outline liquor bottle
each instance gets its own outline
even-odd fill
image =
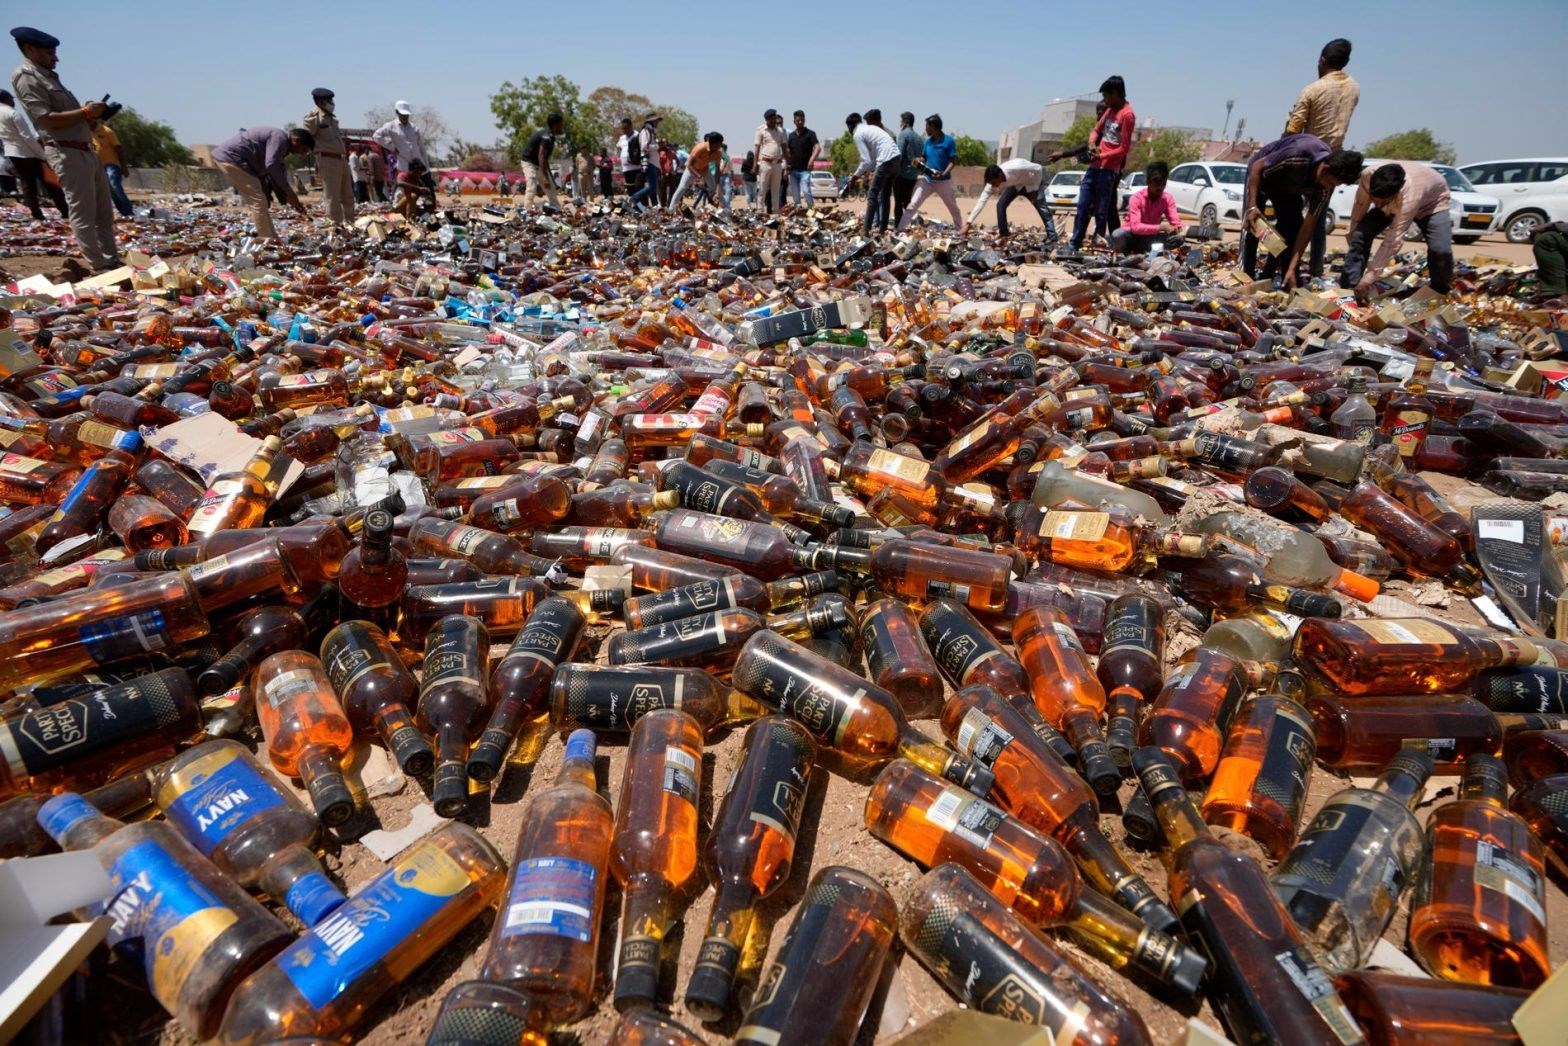
[[[317,833],[317,818],[294,795],[278,787],[246,748],[234,741],[213,740],[189,749],[159,769],[155,800],[168,819],[196,849],[242,886],[258,890],[285,904],[307,926],[312,926],[345,902],[347,898],[327,877],[311,848]]]
[[[39,823],[37,817],[39,810],[52,796],[46,793],[30,792],[0,802],[0,858],[32,857],[59,852],[59,847]],[[119,819],[125,819],[140,813],[152,804],[154,769],[145,769],[117,774],[106,783],[82,794],[84,799],[103,814]]]
[[[1329,976],[1308,951],[1303,935],[1275,894],[1261,866],[1248,856],[1227,847],[1212,835],[1183,786],[1173,763],[1161,750],[1147,746],[1134,753],[1134,766],[1155,813],[1168,850],[1169,895],[1177,899],[1183,925],[1211,962],[1207,995],[1233,1040],[1242,1044],[1311,1043],[1326,1046],[1354,1046],[1366,1040],[1335,991]]]
[[[536,577],[508,577],[444,584],[412,586],[405,590],[395,636],[401,645],[417,648],[442,619],[456,614],[474,617],[483,623],[493,638],[507,638],[519,631],[534,607],[552,594],[550,585]],[[597,596],[602,605],[616,597],[599,594],[618,590],[598,590],[592,593],[575,590],[562,597],[592,603]]]
[[[1368,479],[1362,482],[1340,501],[1338,508],[1344,518],[1377,537],[1409,573],[1420,576],[1445,579],[1463,587],[1475,587],[1479,581],[1479,573],[1464,560],[1464,547],[1454,537],[1421,517]]]
[[[618,1010],[652,1004],[656,998],[665,937],[675,917],[676,897],[697,871],[698,804],[702,754],[702,731],[695,718],[677,709],[658,709],[641,717],[632,731],[617,809],[610,867],[624,891],[613,1000]]]
[[[586,616],[569,600],[551,597],[538,603],[491,675],[490,686],[496,705],[467,760],[467,775],[480,783],[489,782],[499,773],[523,720],[542,712],[553,676],[563,663],[571,661],[586,625]]]
[[[318,1039],[339,1039],[370,1010],[373,1003],[408,977],[459,933],[477,914],[497,901],[506,883],[505,865],[491,844],[472,827],[451,822],[436,830],[349,898],[348,902],[285,948],[276,958],[250,976],[230,999],[219,1036],[224,1043],[246,1046],[302,1036]]]
[[[306,615],[293,607],[275,604],[262,606],[246,612],[235,623],[231,637],[235,642],[222,656],[202,671],[197,680],[203,692],[209,694],[223,694],[246,677],[260,660],[271,654],[304,646],[310,631]]]
[[[855,1041],[873,996],[896,931],[897,905],[884,887],[864,872],[844,866],[826,866],[814,875],[776,956],[763,975],[734,1041],[756,1046],[848,1046]]]
[[[1411,808],[1419,802],[1434,764],[1423,752],[1411,750],[1395,755],[1370,788],[1347,788],[1329,798],[1270,877],[1275,890],[1324,967],[1337,974],[1363,964],[1397,909],[1401,893],[1410,882],[1424,856],[1424,836]]]
[[[128,552],[172,547],[184,544],[188,539],[188,532],[183,519],[158,499],[141,494],[121,494],[112,504],[107,515],[107,524]]]
[[[188,521],[188,528],[192,538],[202,538],[227,529],[249,529],[258,524],[272,500],[272,489],[267,482],[275,461],[282,449],[282,441],[278,437],[270,436],[263,440],[249,461],[240,469],[218,475],[211,481]]]
[[[1023,715],[991,686],[979,684],[961,688],[944,706],[941,717],[943,732],[961,754],[989,770],[996,779],[988,797],[1021,821],[1061,843],[1077,863],[1080,873],[1090,884],[1159,931],[1173,933],[1178,919],[1100,830],[1098,805],[1093,791],[1033,733]]]
[[[990,772],[963,759],[909,724],[894,697],[853,671],[766,629],[753,636],[743,648],[733,667],[733,686],[744,694],[803,722],[820,744],[839,752],[851,765],[874,766],[900,755],[946,780],[981,794],[988,792],[993,780]]]
[[[251,684],[259,720],[273,767],[279,772],[302,781],[323,824],[333,828],[345,822],[354,813],[355,803],[341,770],[352,749],[353,730],[319,658],[303,651],[291,650],[271,655],[257,667]]]
[[[945,862],[918,879],[900,915],[900,934],[906,946],[953,996],[970,1009],[1047,1029],[1053,1042],[1081,1046],[1093,1044],[1146,1044],[1152,1041],[1141,1017],[1098,985],[1076,962],[1064,955],[998,899],[962,866]]]
[[[59,505],[81,475],[81,470],[66,463],[44,460],[8,451],[0,455],[0,500],[12,505]]]
[[[1521,818],[1506,808],[1507,782],[1502,761],[1480,753],[1467,760],[1458,799],[1436,808],[1427,822],[1427,846],[1431,859],[1422,864],[1412,896],[1408,935],[1412,953],[1429,973],[1444,980],[1513,988],[1535,989],[1550,976],[1543,854],[1541,844]]]
[[[907,761],[897,760],[884,769],[872,785],[865,807],[865,822],[871,834],[928,869],[950,861],[970,870],[989,890],[1031,925],[1042,928],[1061,926],[1074,930],[1075,938],[1115,968],[1132,967],[1153,980],[1187,994],[1196,991],[1206,965],[1202,957],[1094,892],[1083,888],[1071,858],[1060,844],[978,797],[949,786]]]
[[[344,614],[385,626],[391,625],[407,583],[407,564],[402,552],[393,546],[393,515],[380,508],[365,513],[359,544],[343,558],[336,583],[342,598]]]
[[[1318,538],[1274,520],[1232,511],[1213,512],[1193,524],[1193,529],[1201,533],[1222,535],[1255,552],[1259,563],[1257,569],[1264,583],[1325,591],[1333,589],[1366,603],[1377,595],[1380,585],[1374,578],[1361,575],[1337,562]]]
[[[1523,819],[1541,843],[1546,857],[1557,876],[1568,879],[1568,774],[1555,774],[1539,779],[1515,792],[1509,803],[1509,809]]]
[[[706,580],[720,580],[745,573],[738,567],[709,562],[695,555],[684,554],[661,548],[633,544],[617,548],[609,557],[613,565],[631,567],[633,588],[648,591],[663,591]]]
[[[1333,511],[1324,498],[1286,469],[1270,466],[1256,471],[1249,475],[1244,486],[1244,496],[1247,504],[1271,515],[1297,522],[1323,522]]]
[[[610,1034],[610,1040],[620,1046],[706,1046],[706,1040],[675,1021],[649,1009],[635,1009],[622,1014]]]
[[[939,451],[932,464],[941,479],[950,484],[960,484],[978,476],[1014,452],[1022,438],[1025,429],[1042,421],[1062,407],[1061,402],[1049,392],[1036,397],[1034,393],[1020,391],[1019,396],[1026,400],[1016,412],[1012,412],[1004,405],[950,442]]]
[[[1366,395],[1366,378],[1352,377],[1347,383],[1348,394],[1344,401],[1330,416],[1331,434],[1336,438],[1359,443],[1368,443],[1377,424],[1377,414]]]
[[[41,556],[63,542],[82,538],[98,531],[110,507],[128,483],[137,460],[131,454],[116,450],[93,462],[84,470],[65,494],[54,514],[36,539],[35,552]]]
[[[727,786],[703,851],[703,867],[716,892],[707,927],[685,995],[685,1007],[704,1021],[720,1020],[726,1013],[744,945],[756,923],[757,905],[787,880],[817,747],[804,727],[788,717],[773,715],[758,720],[747,729],[740,760]]]
[[[529,538],[529,551],[547,558],[558,559],[571,570],[579,571],[591,564],[609,562],[620,549],[627,546],[642,546],[651,550],[655,538],[644,530],[623,528],[577,527],[561,527],[548,532],[535,532]]]
[[[1106,610],[1096,675],[1107,692],[1108,721],[1106,740],[1113,761],[1123,769],[1130,767],[1131,751],[1136,745],[1136,735],[1143,708],[1155,699],[1163,685],[1161,668],[1165,644],[1164,609],[1154,600],[1146,596],[1128,593],[1113,600]]]
[[[678,494],[677,504],[692,510],[731,518],[770,523],[781,528],[795,543],[803,543],[810,536],[798,527],[777,519],[766,507],[759,495],[741,482],[714,474],[676,458],[660,471],[659,480],[662,489]]]
[[[1455,775],[1470,755],[1495,753],[1503,738],[1503,728],[1496,715],[1475,699],[1456,694],[1342,697],[1332,693],[1311,693],[1304,702],[1313,719],[1318,742],[1316,757],[1324,766],[1341,770],[1377,771],[1402,750],[1419,750],[1430,756],[1438,773]]]
[[[1502,748],[1503,755],[1508,771],[1509,782],[1515,789],[1521,789],[1543,777],[1568,773],[1568,723],[1547,729],[1528,729],[1506,732]]]
[[[564,481],[552,476],[519,474],[507,477],[507,483],[479,496],[469,508],[467,522],[478,527],[503,533],[510,533],[546,527],[565,517],[570,507],[570,490]]]
[[[759,467],[750,467],[739,462],[713,459],[702,466],[705,471],[742,484],[759,496],[764,507],[773,514],[788,517],[798,522],[826,527],[853,527],[856,515],[852,508],[832,502],[809,497],[803,488],[790,478]]]
[[[1140,553],[1142,543],[1140,531],[1132,523],[1132,519],[1119,510],[1111,512],[1047,509],[1024,502],[1014,502],[1007,510],[1014,544],[1028,555],[1040,560],[1076,568],[1118,572],[1130,566]]]
[[[1352,695],[1389,695],[1451,692],[1464,689],[1479,671],[1488,668],[1530,664],[1536,660],[1539,650],[1530,640],[1500,636],[1477,637],[1454,625],[1432,618],[1336,620],[1316,618],[1304,620],[1297,632],[1294,648],[1295,662],[1331,683],[1341,693]]]
[[[1497,712],[1518,713],[1568,714],[1568,671],[1553,665],[1537,664],[1505,669],[1489,669],[1477,674],[1472,682],[1471,691],[1475,697]]]
[[[116,893],[104,912],[111,918],[110,946],[128,945],[142,956],[149,989],[157,1001],[193,1036],[204,1041],[213,1035],[235,988],[281,949],[291,937],[286,926],[186,842],[171,825],[154,821],[126,824],[103,815],[78,795],[68,792],[49,799],[38,811],[39,823],[64,850],[92,850],[107,873]]]
[[[1035,705],[1042,716],[1065,735],[1078,753],[1080,773],[1099,794],[1111,794],[1120,786],[1121,773],[1110,757],[1098,720],[1106,705],[1106,695],[1077,636],[1064,615],[1052,606],[1027,610],[1014,621],[1013,634],[1020,661],[1028,676]]]
[[[761,630],[770,629],[787,638],[798,639],[848,625],[852,621],[843,604],[826,604],[821,606],[809,606],[783,614],[763,615],[743,607],[697,615],[638,630],[615,633],[606,644],[607,659],[612,664],[664,663],[687,666],[706,666],[719,671],[746,640]]]
[[[1202,431],[1189,438],[1159,445],[1163,456],[1196,461],[1219,472],[1240,475],[1273,464],[1279,452],[1276,448],[1267,444],[1220,432]]]
[[[1046,721],[1034,704],[1027,676],[1020,664],[1004,651],[990,631],[965,607],[951,600],[941,599],[929,604],[921,613],[922,634],[946,677],[956,687],[987,685],[994,687],[1024,720],[1032,731],[1064,765],[1071,765],[1077,758],[1076,751],[1054,726]]]
[[[1524,1046],[1513,1023],[1513,1015],[1529,995],[1526,991],[1440,981],[1427,977],[1405,976],[1381,970],[1366,969],[1347,972],[1335,978],[1335,988],[1365,1033],[1370,1046],[1472,1046],[1478,1042],[1500,1046]]]
[[[1273,860],[1280,860],[1294,843],[1305,804],[1316,750],[1314,722],[1308,711],[1292,698],[1279,693],[1259,694],[1242,705],[1227,734],[1224,747],[1200,809],[1206,823],[1244,834],[1255,840]]]
[[[513,537],[427,515],[415,520],[407,536],[415,552],[445,558],[459,558],[471,562],[487,574],[550,577],[555,562],[531,554]]]
[[[754,719],[773,711],[759,702],[731,690],[706,670],[655,666],[602,666],[565,663],[556,670],[550,689],[551,723],[561,731],[588,727],[597,733],[628,734],[642,716],[661,707],[679,709],[694,717],[705,732],[722,722]]]
[[[1185,782],[1208,778],[1217,765],[1226,732],[1248,688],[1248,678],[1242,662],[1218,648],[1198,647],[1171,673],[1142,722],[1139,736],[1141,744],[1158,746],[1175,760]]]
[[[294,596],[302,590],[302,583],[280,541],[268,535],[222,555],[208,557],[184,570],[194,587],[202,607],[209,612],[262,597]],[[138,553],[138,557],[158,554]]]
[[[415,725],[412,708],[417,702],[420,687],[381,628],[365,621],[346,621],[331,630],[321,641],[320,657],[330,682],[354,728],[361,733],[376,733],[404,773],[420,777],[434,766],[434,751]]]
[[[1407,461],[1418,455],[1426,439],[1434,412],[1433,402],[1424,395],[1426,385],[1418,381],[1409,384],[1389,398],[1384,405],[1379,431],[1392,442],[1400,458]]]
[[[869,677],[876,684],[894,695],[908,719],[933,718],[940,712],[943,687],[940,671],[921,636],[919,620],[914,610],[901,600],[893,597],[883,597],[870,603],[860,617],[859,626],[860,645],[865,654]]]
[[[818,569],[812,563],[812,550],[792,543],[785,531],[769,523],[735,519],[682,508],[658,512],[648,517],[645,524],[655,537],[658,548],[729,566],[763,580],[770,581],[805,568]]]
[[[945,597],[955,599],[976,610],[995,612],[1005,607],[1012,570],[1011,558],[977,550],[895,538],[871,550],[842,545],[822,546],[808,553],[812,569],[830,568],[868,575],[887,593],[924,601]]]
[[[839,579],[834,571],[822,571],[765,584],[744,575],[736,574],[720,579],[709,579],[626,600],[622,611],[628,629],[641,629],[703,613],[741,607],[761,612],[786,609],[813,596],[836,587]]]
[[[1276,606],[1303,617],[1339,617],[1342,613],[1341,604],[1331,596],[1287,585],[1267,583],[1250,559],[1235,555],[1221,554],[1200,558],[1178,557],[1161,557],[1161,566],[1168,570],[1176,590],[1191,601],[1209,610],[1230,613],[1244,613],[1260,602]]]
[[[200,698],[184,669],[170,668],[0,720],[0,748],[7,756],[0,764],[0,800],[28,792],[46,792],[65,786],[104,781],[142,760],[144,753],[156,753],[199,734],[202,727]]]
[[[599,933],[604,907],[613,828],[610,804],[596,790],[595,741],[591,731],[577,730],[567,740],[562,765],[552,786],[533,797],[524,813],[507,887],[478,979],[459,984],[448,993],[427,1040],[432,1043],[527,1042],[525,1032],[542,1032],[547,1025],[571,1022],[585,1015],[593,1003]]]
[[[467,765],[470,743],[480,735],[489,711],[490,695],[487,681],[489,634],[478,619],[465,615],[451,615],[440,620],[426,637],[425,652],[416,720],[421,730],[435,739],[436,759],[431,799],[441,817],[458,817],[467,807],[469,788]]]

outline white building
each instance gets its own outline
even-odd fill
[[[1037,119],[1001,133],[996,152],[998,162],[1021,156],[1043,165],[1050,153],[1057,150],[1067,129],[1080,117],[1094,119],[1098,94],[1070,99],[1053,101],[1042,109]],[[1177,130],[1203,142],[1212,136],[1212,129],[1181,126],[1163,126],[1150,119],[1142,118],[1136,132],[1136,138],[1141,139],[1161,130]]]

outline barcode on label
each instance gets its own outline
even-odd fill
[[[591,918],[593,913],[589,909],[576,905],[561,903],[544,902],[531,904],[510,906],[506,915],[505,926],[509,929],[521,926],[545,924],[551,923],[557,914],[575,915],[584,918]]]
[[[958,818],[969,797],[955,788],[950,787],[945,789],[942,795],[931,805],[926,814],[927,821],[949,831],[954,830],[958,823]]]
[[[696,759],[691,755],[682,749],[674,746],[668,746],[665,751],[665,757],[666,763],[673,764],[691,773],[695,772],[697,765]]]

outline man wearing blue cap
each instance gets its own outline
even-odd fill
[[[102,165],[93,149],[90,121],[101,118],[110,109],[103,101],[91,101],[83,105],[64,87],[56,73],[58,38],[31,27],[18,27],[11,30],[24,59],[11,76],[16,98],[38,131],[44,145],[47,160],[56,173],[69,206],[69,217],[78,246],[92,272],[101,273],[121,265],[114,237],[114,211],[110,187]]]

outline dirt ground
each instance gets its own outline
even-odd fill
[[[921,869],[872,837],[863,825],[865,785],[818,767],[809,796],[790,878],[764,905],[763,918],[741,977],[748,982],[779,945],[811,876],[826,865],[845,864],[864,870],[886,885],[902,905]],[[356,1031],[369,1044],[423,1043],[443,996],[455,985],[478,974],[494,912],[477,918],[412,976],[375,1005]],[[475,793],[469,818],[509,861],[531,796],[552,781],[562,758],[562,741],[542,721],[528,731],[492,794]],[[862,1032],[862,1043],[889,1042],[958,1005],[917,961],[897,945]],[[194,1041],[160,1011],[131,970],[92,979],[85,1001],[109,1040],[125,1043],[185,1044]],[[1107,988],[1142,1015],[1156,1043],[1172,1042],[1187,1019],[1194,1016],[1218,1030],[1222,1024],[1206,1001],[1176,998],[1116,973],[1060,935],[1048,935]],[[670,1014],[712,1042],[726,1041],[740,1023],[736,1012],[721,1025],[704,1028],[680,1003],[706,923],[713,892],[702,888],[685,909],[675,931],[675,954],[663,992]],[[607,1043],[617,1016],[607,994],[618,926],[619,896],[613,886],[602,927],[596,1010],[591,1016],[552,1035],[553,1042]],[[704,832],[741,751],[744,727],[716,730],[708,739],[702,765],[700,802]],[[326,866],[351,893],[386,867],[359,843],[331,841]],[[402,828],[426,797],[412,779],[398,793],[372,800],[368,816],[354,827]],[[1163,897],[1166,879],[1158,854],[1127,844],[1115,802],[1109,802],[1101,819],[1105,832]],[[1547,889],[1553,966],[1568,960],[1568,894],[1555,879]],[[600,746],[600,789],[616,803],[625,757],[624,739],[605,738]],[[1307,818],[1331,795],[1352,782],[1318,766],[1312,778]],[[1430,477],[1465,510],[1474,500],[1493,500],[1492,494],[1446,476]],[[59,266],[58,258],[0,258],[0,265],[18,276]],[[1482,619],[1464,599],[1451,595],[1447,606],[1429,611],[1450,620],[1479,624]],[[1437,803],[1452,798],[1457,777],[1436,778],[1417,816],[1423,819]],[[1528,262],[1528,251],[1499,241],[1460,249]],[[598,628],[578,656],[580,661],[601,659],[607,628]],[[1384,936],[1397,947],[1403,943],[1407,905]],[[1415,602],[1413,586],[1393,581],[1384,592]],[[1038,221],[1030,208],[1017,208],[1013,219],[1022,225]],[[934,720],[915,724],[932,737],[942,736]],[[1235,846],[1257,853],[1247,840],[1236,836]],[[1133,789],[1128,783],[1119,798],[1124,801]]]

